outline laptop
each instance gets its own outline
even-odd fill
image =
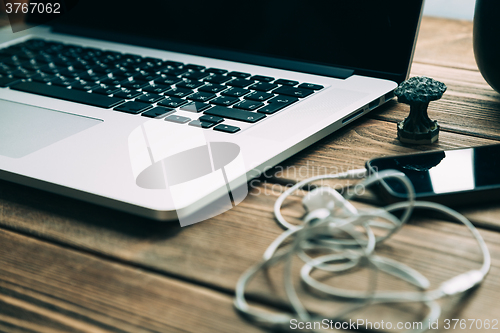
[[[5,27],[0,34],[0,178],[160,221],[178,221],[184,226],[207,219],[235,206],[248,194],[248,182],[273,166],[390,100],[397,85],[408,77],[424,0],[317,0],[307,1],[281,0],[258,0],[244,3],[225,0],[193,0],[188,2],[168,0],[125,1],[121,0],[62,2],[58,13],[50,13],[45,3],[33,5],[26,21],[34,27],[15,33]]]

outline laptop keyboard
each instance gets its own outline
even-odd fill
[[[171,122],[236,134],[241,128],[232,125],[236,122],[254,123],[262,121],[267,117],[292,105],[322,89],[321,85],[234,71],[166,60],[92,48],[39,39],[32,39],[0,50],[0,87],[41,95],[131,114],[160,119]],[[175,114],[179,110],[193,113],[192,117]],[[223,123],[227,118],[235,121],[230,125]]]

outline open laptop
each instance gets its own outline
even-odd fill
[[[0,178],[158,220],[177,220],[186,225],[206,219],[232,207],[246,197],[248,181],[273,166],[393,98],[393,90],[408,76],[424,0],[312,0],[260,0],[244,3],[225,0],[201,0],[185,1],[163,0],[128,1],[120,0],[84,0],[58,18],[17,34],[5,28],[0,35]],[[38,5],[28,17],[28,23],[39,23],[51,15],[37,15]]]

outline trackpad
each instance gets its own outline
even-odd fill
[[[41,108],[18,103],[0,100],[0,155],[15,158],[20,158],[50,145],[102,122],[102,120]]]

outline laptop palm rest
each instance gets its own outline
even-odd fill
[[[91,127],[102,122],[102,120],[76,115],[58,111],[12,102],[2,100],[0,110],[0,155],[15,158],[20,158],[57,142]]]

